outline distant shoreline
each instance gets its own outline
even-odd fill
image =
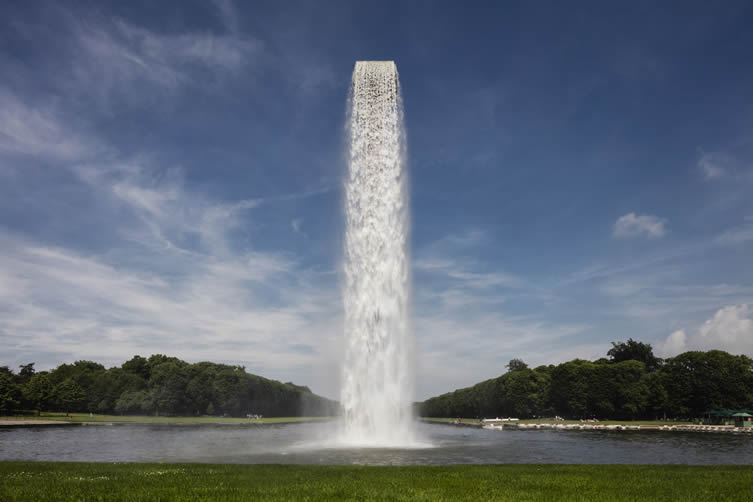
[[[476,419],[421,418],[422,422],[464,427],[470,427],[483,428],[489,430],[558,430],[581,431],[664,431],[728,433],[740,433],[753,435],[753,428],[736,427],[731,425],[710,425],[694,424],[689,422],[639,421],[634,422],[626,421],[583,422],[575,421],[549,422],[537,420],[525,420],[513,422],[495,423],[483,423]]]
[[[0,428],[80,426],[93,425],[109,426],[122,425],[157,425],[178,426],[201,425],[239,425],[248,426],[322,422],[334,420],[338,417],[275,417],[256,419],[233,417],[174,417],[128,416],[75,414],[69,419],[63,413],[56,414],[44,414],[40,417],[0,417]],[[483,423],[476,419],[455,419],[418,417],[419,422],[462,427],[485,428],[489,430],[558,430],[581,431],[649,431],[721,432],[733,432],[753,435],[753,428],[741,428],[728,425],[702,425],[689,422],[655,421],[622,421],[582,422],[571,420],[557,422],[534,419],[500,423]]]
[[[75,413],[70,419],[61,413],[56,414],[43,414],[39,417],[0,417],[0,427],[33,427],[89,425],[122,425],[127,424],[136,425],[140,424],[149,425],[265,425],[320,422],[331,420],[335,417],[274,417],[255,419],[236,417],[171,417],[92,415]]]

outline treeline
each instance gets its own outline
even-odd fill
[[[21,410],[79,412],[89,412],[105,414],[140,414],[174,416],[223,415],[238,417],[253,414],[268,416],[330,416],[338,413],[338,403],[312,393],[308,387],[275,381],[247,373],[244,367],[204,362],[190,364],[177,358],[158,354],[145,358],[137,355],[120,366],[107,369],[101,364],[90,361],[77,361],[72,364],[62,364],[53,370],[36,372],[33,363],[21,366],[16,374],[6,366],[0,368],[0,415],[8,415]]]
[[[508,372],[499,377],[429,399],[418,405],[419,415],[429,417],[513,417],[524,418],[559,415],[566,418],[641,419],[696,417],[709,410],[753,408],[753,360],[745,355],[733,355],[719,350],[687,352],[665,360],[654,357],[651,345],[631,340],[613,344],[606,357],[595,361],[576,359],[562,364],[541,366],[531,369],[521,360],[515,359],[508,364]]]

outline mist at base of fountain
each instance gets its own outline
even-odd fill
[[[348,171],[345,187],[345,215],[346,221],[343,289],[346,345],[341,400],[344,416],[342,428],[334,444],[365,447],[403,447],[417,444],[412,410],[413,384],[412,344],[409,314],[410,279],[408,246],[409,224],[407,174],[405,170],[405,147],[402,106],[397,69],[393,61],[358,61],[354,68],[348,110],[348,127],[350,138]]]

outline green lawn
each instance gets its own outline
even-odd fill
[[[43,413],[39,416],[11,417],[4,417],[0,418],[38,420],[53,420],[77,422],[131,423],[152,423],[175,424],[196,424],[209,423],[228,424],[249,423],[265,424],[301,422],[329,420],[329,417],[275,417],[259,419],[251,419],[236,417],[216,417],[210,416],[188,417],[135,416],[99,415],[95,414],[91,418],[88,413],[73,413],[72,418],[68,418],[64,413]]]
[[[240,501],[244,500],[327,501],[331,500],[508,501],[663,501],[738,501],[747,499],[753,491],[753,466],[717,466],[517,465],[386,467],[265,465],[167,464],[136,464],[0,462],[0,500],[9,502],[46,501]]]

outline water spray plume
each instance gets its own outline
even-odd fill
[[[409,227],[408,189],[405,168],[405,140],[402,105],[397,69],[393,61],[358,61],[353,72],[348,119],[350,143],[348,173],[345,186],[345,213],[344,300],[346,349],[341,400],[344,411],[344,424],[340,439],[344,444],[364,446],[409,446],[415,442],[412,409],[413,387],[412,343],[409,312],[410,278],[408,245]]]

